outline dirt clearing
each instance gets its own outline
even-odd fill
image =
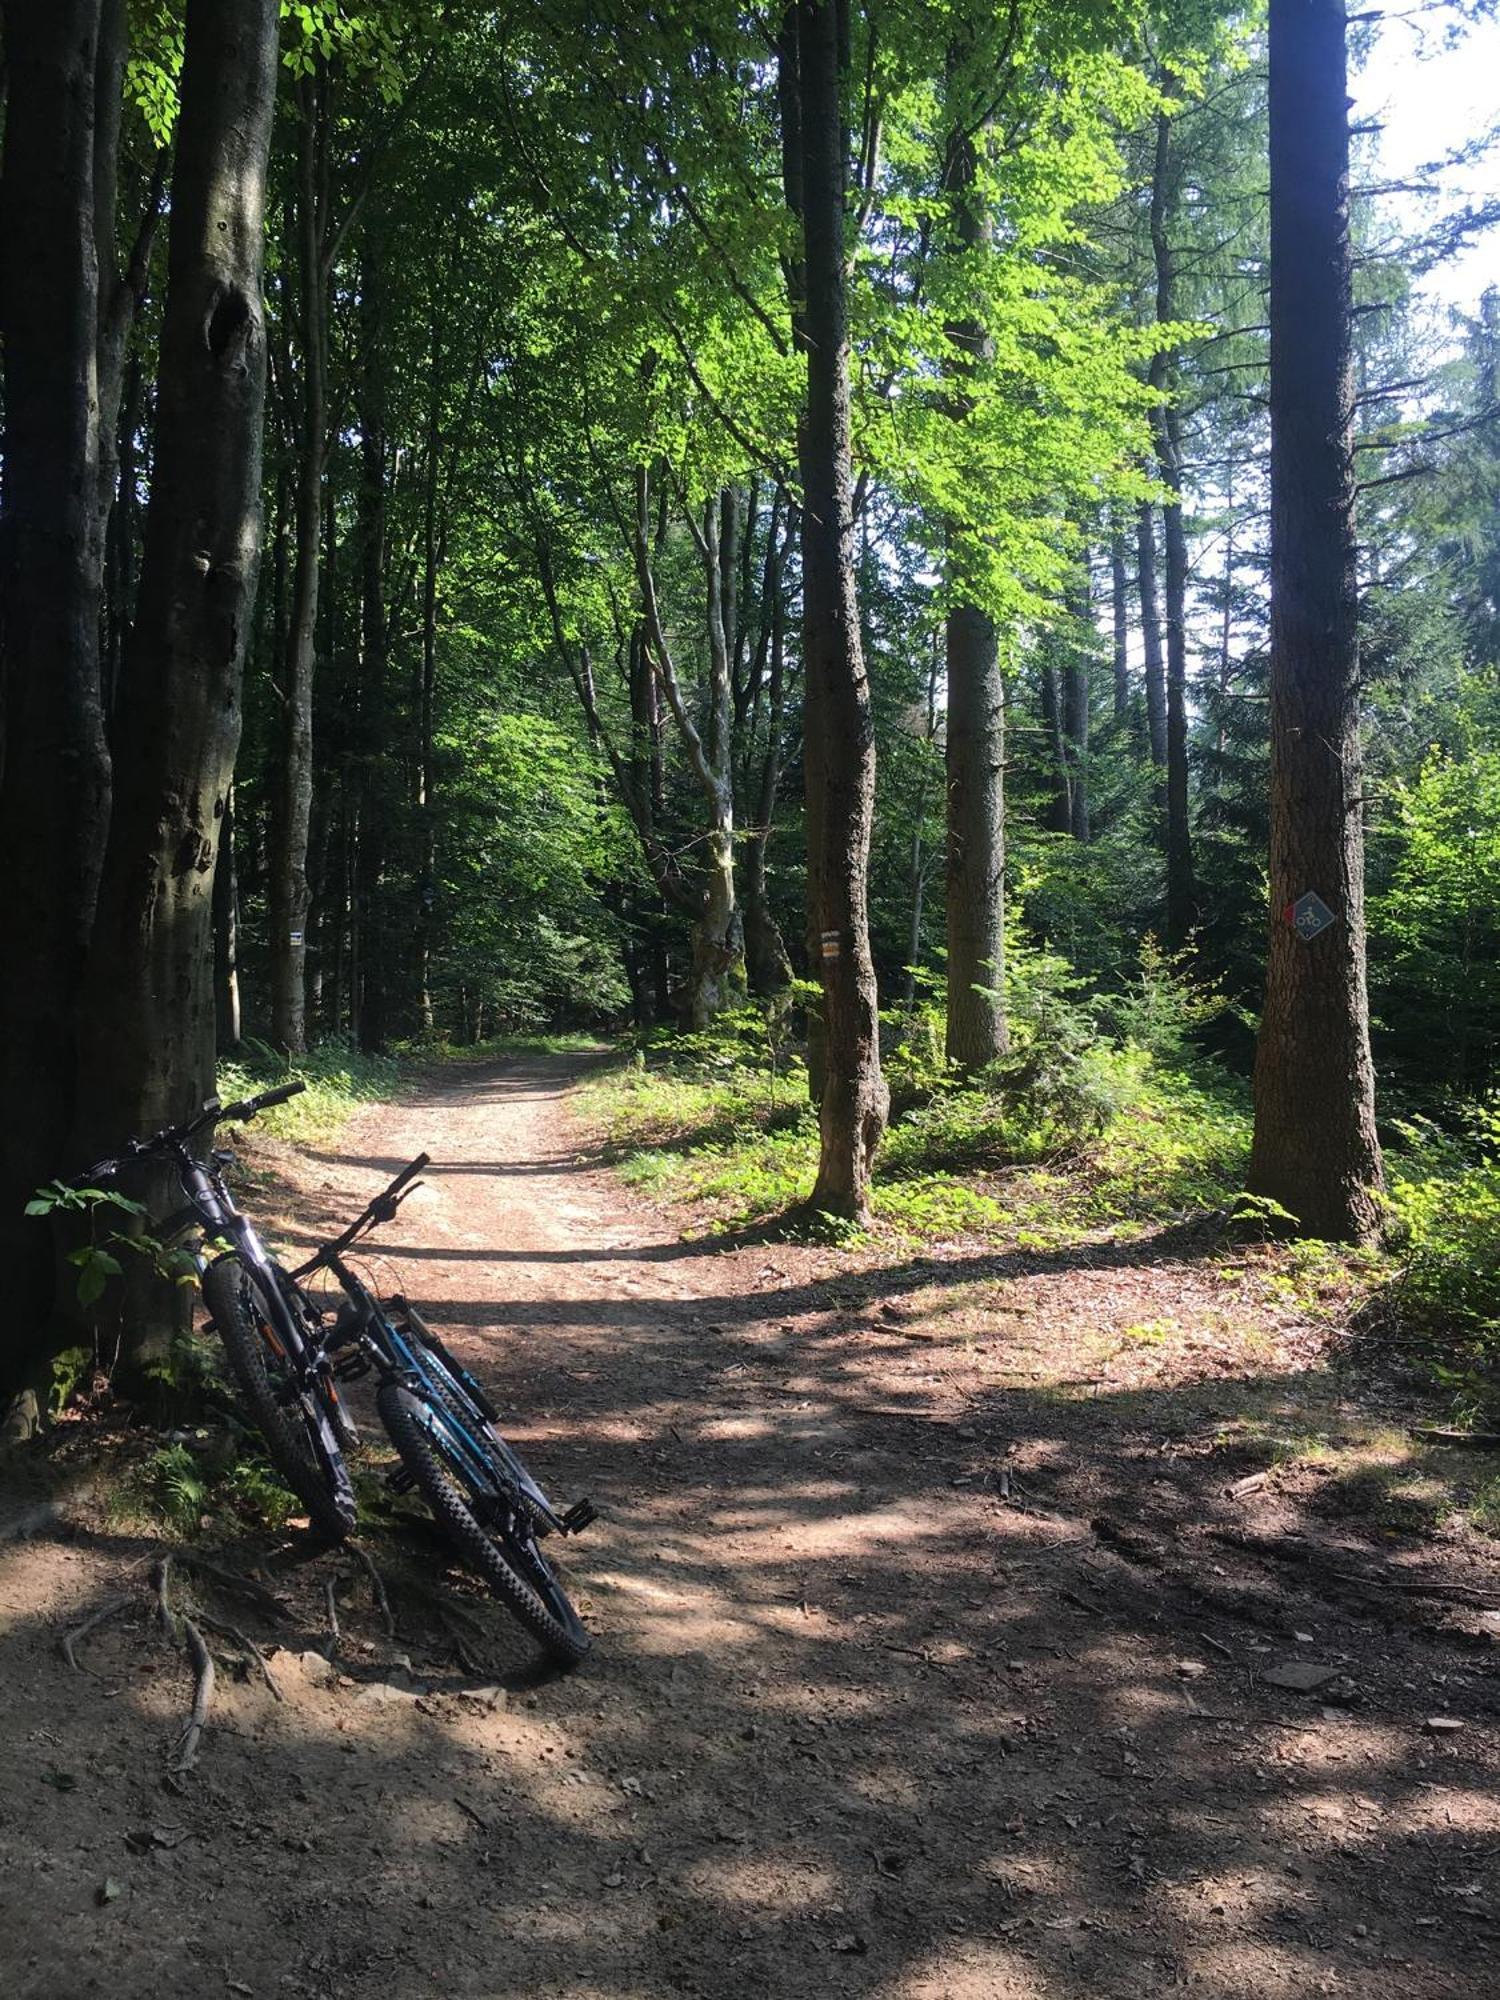
[[[539,1678],[525,1639],[476,1596],[397,1596],[394,1638],[350,1558],[281,1544],[214,1549],[220,1567],[259,1576],[273,1603],[173,1561],[178,1598],[211,1618],[218,1684],[196,1771],[169,1777],[194,1677],[156,1620],[152,1543],[113,1528],[84,1468],[30,1537],[0,1543],[0,1665],[7,1753],[0,1767],[0,1989],[19,2000],[186,1995],[598,2000],[845,1993],[894,2000],[1093,2000],[1183,1988],[1220,2000],[1434,2000],[1495,1994],[1500,1883],[1500,1567],[1471,1532],[1412,1533],[1379,1480],[1265,1444],[1298,1424],[1354,1422],[1324,1361],[1329,1323],[1255,1293],[1253,1262],[1170,1236],[1050,1254],[943,1245],[928,1255],[691,1243],[602,1169],[567,1105],[568,1065],[542,1060],[450,1072],[355,1121],[333,1151],[298,1158],[284,1241],[309,1244],[421,1148],[434,1167],[366,1263],[387,1289],[404,1289],[496,1392],[510,1434],[557,1499],[591,1495],[602,1510],[567,1572],[596,1647],[576,1676]],[[78,1643],[75,1673],[57,1639],[120,1595],[128,1602]],[[439,1584],[443,1553],[416,1535],[412,1571]],[[277,1694],[232,1627],[264,1650]]]

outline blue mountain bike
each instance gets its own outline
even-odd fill
[[[346,1295],[317,1349],[342,1382],[375,1372],[377,1410],[402,1462],[391,1482],[397,1491],[417,1489],[457,1552],[559,1666],[573,1667],[587,1654],[591,1641],[543,1548],[545,1538],[581,1533],[597,1516],[588,1499],[558,1513],[496,1427],[499,1413],[483,1388],[403,1297],[380,1300],[346,1261],[346,1253],[362,1235],[392,1217],[430,1161],[424,1153],[404,1169],[345,1230],[289,1275],[298,1288],[326,1270]]]

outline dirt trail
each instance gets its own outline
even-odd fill
[[[411,1099],[361,1117],[333,1152],[306,1160],[289,1238],[308,1241],[422,1147],[435,1163],[372,1266],[427,1310],[498,1394],[512,1435],[558,1498],[592,1494],[604,1518],[575,1549],[570,1577],[597,1644],[582,1673],[537,1681],[522,1637],[485,1625],[485,1677],[389,1643],[350,1590],[335,1673],[317,1654],[317,1630],[284,1632],[271,1662],[287,1699],[224,1673],[201,1767],[182,1795],[161,1788],[162,1757],[188,1697],[187,1670],[130,1611],[83,1643],[89,1674],[72,1675],[54,1653],[56,1632],[142,1576],[148,1545],[102,1528],[0,1547],[0,1661],[11,1747],[0,1771],[0,1989],[35,2000],[82,1994],[500,2000],[869,1995],[886,2000],[1095,2000],[1183,1987],[1213,2000],[1494,1996],[1500,1843],[1500,1693],[1482,1599],[1500,1586],[1474,1553],[1369,1545],[1284,1481],[1229,1499],[1223,1456],[1205,1456],[1220,1375],[1249,1364],[1224,1353],[1178,1401],[1076,1401],[1015,1386],[1066,1325],[1147,1312],[1167,1266],[1177,1313],[1212,1327],[1213,1274],[1167,1245],[1099,1246],[1080,1258],[940,1252],[932,1258],[686,1243],[601,1169],[566,1105],[567,1067],[543,1062],[444,1073]],[[1313,1332],[1290,1316],[1261,1343],[1268,1378],[1310,1363]],[[1438,1571],[1482,1601],[1463,1609],[1388,1588]],[[1333,1670],[1314,1694],[1266,1684],[1264,1671],[1292,1658]],[[327,1555],[289,1581],[305,1625]]]

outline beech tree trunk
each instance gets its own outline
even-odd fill
[[[327,449],[326,302],[324,259],[327,218],[323,179],[327,109],[322,77],[298,78],[296,199],[293,205],[299,328],[298,428],[294,510],[295,521],[289,632],[281,673],[282,739],[272,818],[268,909],[272,1037],[287,1052],[299,1052],[306,1047],[305,979],[306,935],[310,898],[307,870],[313,782],[313,700],[322,544],[322,488]]]
[[[1366,1241],[1379,1229],[1382,1168],[1376,1129],[1366,990],[1356,557],[1346,20],[1343,0],[1270,0],[1271,808],[1271,920],[1266,1002],[1258,1039],[1250,1187],[1289,1210],[1307,1236]],[[1322,897],[1335,921],[1309,940],[1288,919],[1308,891]]]
[[[802,226],[804,286],[797,341],[807,357],[808,395],[798,440],[802,482],[803,634],[810,955],[823,986],[824,1041],[819,1170],[809,1204],[814,1210],[862,1220],[868,1213],[870,1173],[888,1113],[889,1095],[881,1073],[877,990],[869,937],[867,882],[875,771],[874,731],[856,599],[852,517],[849,363],[844,232],[848,151],[842,122],[839,11],[833,0],[799,0],[795,8],[796,89],[782,94],[784,117],[790,97],[797,126],[783,137],[796,157],[788,191],[796,184]]]
[[[946,794],[946,917],[947,987],[945,1042],[947,1059],[964,1073],[982,1070],[1007,1050],[1008,1032],[1004,998],[1004,697],[995,624],[988,612],[972,602],[957,601],[944,621],[947,683]],[[964,136],[953,145],[953,175],[958,243],[963,251],[982,255],[992,242],[992,222],[975,187],[978,159],[975,138]],[[963,321],[947,328],[957,350],[960,378],[984,355],[985,337],[979,324]],[[960,423],[968,413],[968,402],[961,397],[953,415]]]
[[[743,999],[746,986],[744,932],[735,883],[731,663],[725,620],[725,577],[717,500],[705,504],[701,528],[689,511],[686,518],[704,566],[710,667],[702,730],[697,726],[684,694],[662,620],[655,585],[650,536],[650,489],[648,469],[638,467],[633,543],[644,616],[643,640],[653,671],[670,710],[707,809],[700,887],[684,1013],[693,1031],[705,1029],[719,1013]]]
[[[0,929],[7,961],[0,979],[0,1255],[6,1275],[8,1312],[0,1353],[0,1383],[17,1387],[47,1350],[54,1254],[48,1232],[21,1212],[38,1185],[67,1168],[75,1102],[76,1008],[109,806],[109,773],[99,683],[99,583],[95,515],[100,448],[97,402],[97,260],[94,201],[95,80],[100,0],[8,0],[3,10],[7,94],[0,207],[0,330],[4,341],[5,477],[0,535]]]
[[[119,776],[85,988],[80,1083],[80,1151],[186,1117],[213,1089],[215,1046],[211,892],[240,730],[243,659],[252,620],[259,549],[262,421],[265,366],[262,290],[264,188],[277,72],[278,0],[246,0],[229,10],[214,0],[188,0],[157,399],[156,448],[138,607],[117,734]],[[149,1324],[134,1327],[133,1365],[138,1377],[169,1340],[176,1307],[169,1299]]]

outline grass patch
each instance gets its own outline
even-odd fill
[[[910,1064],[899,1071],[906,1109],[894,1118],[878,1158],[871,1210],[878,1225],[918,1240],[955,1236],[1006,1237],[1024,1248],[1049,1249],[1108,1223],[1139,1229],[1156,1220],[1226,1204],[1242,1183],[1249,1142],[1249,1113],[1228,1084],[1213,1088],[1183,1069],[1159,1067],[1147,1050],[1101,1044],[1090,1046],[1081,1076],[1044,1075],[1023,1051],[1014,1070],[962,1087],[940,1070],[919,1089]],[[801,1059],[729,1030],[719,1035],[652,1040],[581,1086],[583,1108],[603,1130],[614,1161],[630,1184],[701,1211],[701,1227],[724,1230],[750,1226],[791,1210],[813,1185],[819,1136]]]
[[[295,1058],[287,1058],[263,1043],[246,1040],[234,1060],[219,1064],[217,1087],[226,1103],[298,1077],[307,1085],[302,1094],[261,1114],[255,1122],[256,1130],[295,1144],[321,1143],[335,1137],[352,1116],[369,1103],[388,1101],[397,1095],[409,1067],[397,1056],[368,1054],[343,1041],[328,1041]]]

